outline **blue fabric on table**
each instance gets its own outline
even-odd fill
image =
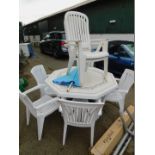
[[[73,71],[72,69],[68,75],[67,74],[59,77],[53,80],[53,83],[57,83],[56,84],[68,86],[72,83],[73,83],[72,86],[79,87],[80,87],[79,74],[77,66],[75,69],[74,67]]]

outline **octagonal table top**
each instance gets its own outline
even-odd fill
[[[93,67],[90,67],[86,73],[84,80],[85,81],[83,87],[71,87],[69,91],[70,92],[67,92],[68,86],[59,85],[55,83],[53,83],[53,80],[60,76],[65,75],[67,71],[67,68],[56,70],[50,74],[46,80],[46,82],[56,93],[59,97],[69,98],[86,99],[91,99],[95,100],[99,99],[104,96],[118,87],[118,85],[115,78],[114,78],[113,74],[112,74],[108,72],[106,80],[103,77],[104,71]]]

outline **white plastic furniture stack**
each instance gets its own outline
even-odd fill
[[[108,50],[108,45],[107,41],[101,41],[96,51],[92,52],[91,49],[91,44],[89,30],[89,22],[88,18],[85,14],[78,12],[74,11],[70,11],[65,14],[64,24],[66,36],[67,45],[65,46],[68,46],[69,56],[68,70],[67,72],[68,74],[70,70],[74,63],[74,61],[77,61],[79,72],[80,85],[83,86],[85,73],[87,71],[87,67],[94,62],[104,60],[104,77],[106,78],[107,73],[108,69],[108,53],[107,48]]]
[[[29,36],[31,44],[34,40],[34,36]]]
[[[55,94],[53,90],[51,90],[53,89],[49,87],[45,82],[45,81],[48,76],[46,73],[45,69],[43,65],[38,65],[34,66],[31,70],[31,72],[36,81],[38,85],[43,84],[44,84],[47,86],[40,89],[41,95],[42,96],[46,94],[46,95],[50,95],[55,96]]]
[[[18,54],[21,54],[21,49],[25,57],[29,57],[30,56],[30,52],[28,46],[31,44],[29,43],[20,43],[19,46],[19,51],[20,53]]]
[[[72,101],[63,99],[59,99],[60,104],[62,108],[62,114],[64,121],[63,139],[63,145],[65,144],[67,128],[68,125],[78,127],[90,127],[91,129],[91,138],[90,145],[93,146],[94,134],[94,129],[96,120],[99,118],[99,112],[102,108],[104,104],[105,103],[100,101],[93,103],[85,102],[73,100]]]
[[[35,34],[34,39],[35,37],[34,44],[38,44],[36,45],[39,46],[40,39],[40,35],[36,35]]]
[[[108,101],[115,102],[119,104],[119,110],[120,116],[126,131],[127,131],[131,134],[133,135],[133,133],[127,129],[126,125],[122,116],[124,111],[125,103],[125,98],[129,90],[133,84],[134,82],[134,71],[127,69],[125,69],[124,73],[122,75],[118,85],[118,88],[109,94],[105,96],[104,101]],[[127,111],[132,120],[133,120],[133,118],[128,111]]]
[[[27,95],[27,94],[32,92],[38,89],[43,89],[41,88],[45,86],[43,85],[39,85],[37,86],[32,88],[24,92],[19,91],[19,95],[20,99],[24,104],[26,107],[26,113],[27,125],[29,125],[30,116],[30,112],[37,120],[38,132],[38,140],[41,140],[42,136],[42,134],[44,122],[45,117],[51,114],[58,109],[59,106],[58,99],[57,97],[53,98],[49,96],[45,95],[43,96],[39,99],[33,102],[30,99]]]

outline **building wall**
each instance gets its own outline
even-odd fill
[[[73,9],[84,13],[88,15],[90,28],[90,33],[97,34],[111,34],[134,33],[134,0],[98,0],[98,1],[82,6],[78,8]],[[64,20],[64,16],[65,12],[64,12],[62,13],[61,13],[43,20],[27,26],[29,31],[28,35],[36,34],[34,35],[40,34],[44,34],[50,31],[57,30],[64,30],[63,22]],[[110,23],[111,19],[113,21],[117,21],[114,23]],[[34,31],[34,25],[38,26],[37,27]]]
[[[94,5],[93,3],[84,7],[82,7],[76,10],[86,13],[88,15],[90,24],[90,32],[93,33],[134,33],[134,1],[132,0],[100,0]],[[112,20],[116,20],[116,23],[110,24],[109,21]]]
[[[62,30],[60,31],[64,30],[64,23],[63,25],[64,17],[64,13],[60,13],[62,14],[55,15],[55,16],[48,19],[49,26],[48,30],[50,31],[57,30]]]
[[[110,41],[111,40],[121,40],[134,41],[134,34],[130,34],[132,33],[128,34],[124,33],[125,34],[91,34],[90,36],[91,40],[96,39],[106,39]]]

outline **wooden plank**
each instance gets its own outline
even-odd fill
[[[91,150],[91,154],[94,155],[110,155],[122,137],[124,133],[123,125],[121,121],[120,117],[116,119],[116,120],[102,136],[94,146]],[[124,112],[124,115],[123,116],[125,121],[128,127],[131,122],[131,120],[127,113],[128,112]],[[131,104],[128,108],[128,110],[132,115],[134,112],[134,108]]]

